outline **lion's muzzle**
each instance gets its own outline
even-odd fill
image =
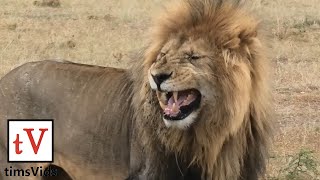
[[[163,113],[164,119],[169,120],[175,121],[184,119],[188,116],[194,111],[198,109],[200,106],[201,99],[201,95],[199,91],[195,89],[191,89],[187,90],[179,91],[167,92],[163,92],[157,91],[157,95],[159,102],[160,105],[163,111]]]

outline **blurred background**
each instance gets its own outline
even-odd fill
[[[35,0],[0,0],[0,77],[12,69],[26,62],[48,59],[64,59],[76,62],[115,67],[126,68],[131,54],[138,51],[147,44],[147,35],[151,24],[151,20],[163,7],[163,3],[170,0]],[[320,180],[320,65],[320,0],[251,0],[249,9],[253,10],[260,19],[268,35],[270,50],[270,60],[272,61],[273,83],[276,117],[275,121],[276,125],[275,141],[269,159],[267,179],[278,180],[285,179]]]

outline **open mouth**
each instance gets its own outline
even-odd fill
[[[157,91],[157,96],[164,115],[164,119],[169,120],[175,121],[178,120],[182,120],[184,119],[200,107],[201,97],[201,95],[199,91],[195,89],[191,89],[187,90],[179,91],[167,92],[163,92]]]

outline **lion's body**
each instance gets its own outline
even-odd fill
[[[75,173],[69,172],[74,177],[85,179],[89,179],[93,175],[112,178],[113,176],[122,179],[126,176],[128,172],[130,143],[129,139],[132,119],[132,111],[130,107],[132,87],[124,71],[111,68],[93,67],[68,63],[61,63],[49,61],[29,63],[12,71],[0,81],[0,102],[1,100],[0,112],[1,154],[6,154],[6,149],[2,146],[6,144],[6,119],[54,119],[55,137],[55,164],[66,169],[72,168]],[[1,170],[3,171],[5,167],[9,168],[11,166],[5,163],[7,158],[1,155]],[[13,168],[29,168],[30,164],[24,165],[14,164]],[[113,91],[110,87],[114,87]]]
[[[144,57],[137,58],[133,66],[126,70],[80,65],[72,63],[40,62],[24,65],[5,76],[0,83],[0,119],[2,152],[7,151],[4,147],[6,136],[4,132],[6,118],[55,118],[55,154],[60,159],[55,163],[65,169],[72,177],[79,178],[87,174],[90,179],[124,179],[162,180],[181,179],[236,180],[256,180],[264,171],[268,147],[271,135],[270,106],[270,93],[268,85],[268,61],[264,56],[264,52],[257,34],[257,21],[238,7],[238,1],[204,0],[186,0],[168,10],[157,23],[150,45],[144,53]],[[161,92],[186,92],[187,88],[196,91],[201,98],[200,105],[184,120],[169,121],[163,118],[162,106],[170,106],[161,102]],[[154,74],[160,74],[162,78],[161,83],[154,81]],[[92,177],[96,172],[100,172],[100,176]],[[1,158],[1,168],[6,165]]]

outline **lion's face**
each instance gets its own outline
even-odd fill
[[[215,58],[214,53],[207,44],[206,40],[200,38],[198,39],[193,39],[173,38],[165,43],[148,71],[148,77],[151,87],[156,93],[163,115],[163,119],[167,127],[177,127],[181,129],[189,127],[197,118],[200,111],[206,104],[210,102],[210,106],[215,106],[216,99],[219,95],[219,93],[216,82],[214,69],[218,67],[214,66],[219,57]]]

